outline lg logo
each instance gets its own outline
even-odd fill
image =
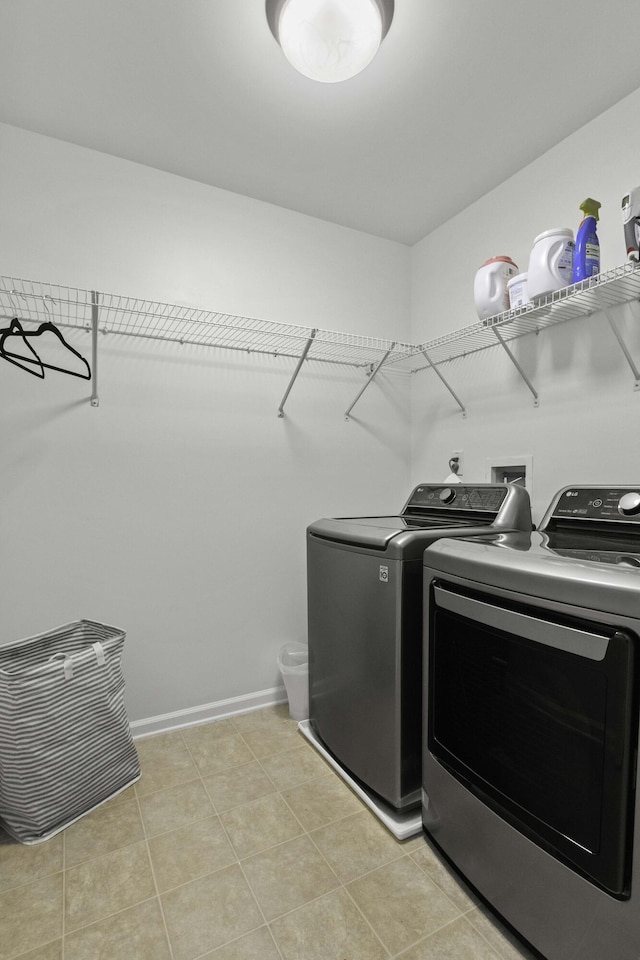
[[[388,566],[380,565],[379,570],[379,581],[386,583],[389,581],[389,573]]]

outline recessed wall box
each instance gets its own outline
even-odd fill
[[[485,481],[493,483],[518,483],[527,489],[531,496],[532,466],[532,455],[521,455],[510,457],[502,457],[498,456],[485,459]]]

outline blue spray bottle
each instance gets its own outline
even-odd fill
[[[598,212],[602,204],[588,197],[580,206],[585,215],[579,226],[576,238],[573,266],[573,282],[575,283],[600,273],[600,250],[596,226],[598,219]]]

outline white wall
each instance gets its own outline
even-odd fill
[[[394,510],[402,504],[409,485],[408,386],[399,378],[381,377],[367,390],[348,423],[342,416],[364,382],[363,373],[308,363],[293,387],[283,420],[275,415],[294,368],[294,362],[108,336],[100,338],[99,408],[89,406],[87,382],[53,373],[41,382],[4,362],[0,370],[1,487],[0,514],[2,604],[1,643],[80,617],[96,618],[127,629],[126,670],[130,719],[136,720],[271,688],[280,683],[275,658],[282,642],[306,636],[305,526],[319,516]],[[409,338],[410,251],[405,247],[91,151],[5,126],[0,126],[0,274],[384,338]],[[89,336],[73,331],[68,340],[90,357]]]
[[[442,370],[467,409],[466,419],[432,371],[418,374],[413,381],[412,466],[415,481],[441,476],[451,450],[464,450],[466,481],[484,481],[487,458],[533,455],[533,517],[538,520],[556,490],[568,483],[638,483],[640,479],[640,446],[638,439],[640,392],[634,390],[633,375],[602,313],[586,320],[580,319],[514,342],[514,351],[540,396],[540,407],[534,409],[532,396],[500,346],[448,364]],[[623,194],[640,183],[640,128],[631,119],[640,115],[640,89],[578,131],[416,245],[412,252],[412,341],[421,343],[478,321],[473,304],[473,281],[476,270],[490,257],[507,253],[525,271],[534,237],[546,229],[567,225],[576,231],[581,217],[578,205],[589,195],[602,203],[599,231],[603,269],[611,269],[626,260],[620,209]],[[616,308],[612,317],[619,323],[636,362],[640,366],[640,305]],[[503,136],[509,135],[508,118],[504,118]]]

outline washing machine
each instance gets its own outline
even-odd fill
[[[443,535],[453,537],[489,531],[530,530],[531,524],[530,502],[526,489],[516,485],[469,485],[460,483],[449,485],[418,484],[398,515],[320,519],[307,529],[307,568],[310,716],[305,733],[326,752],[344,778],[366,792],[362,799],[373,798],[372,810],[386,809],[400,813],[417,809],[416,830],[420,831],[422,612],[422,556],[427,545]]]
[[[423,826],[427,835],[472,887],[521,938],[548,960],[637,960],[640,956],[640,794],[637,779],[639,709],[640,577],[640,487],[575,485],[556,493],[537,532],[438,540],[424,554],[424,649]]]

